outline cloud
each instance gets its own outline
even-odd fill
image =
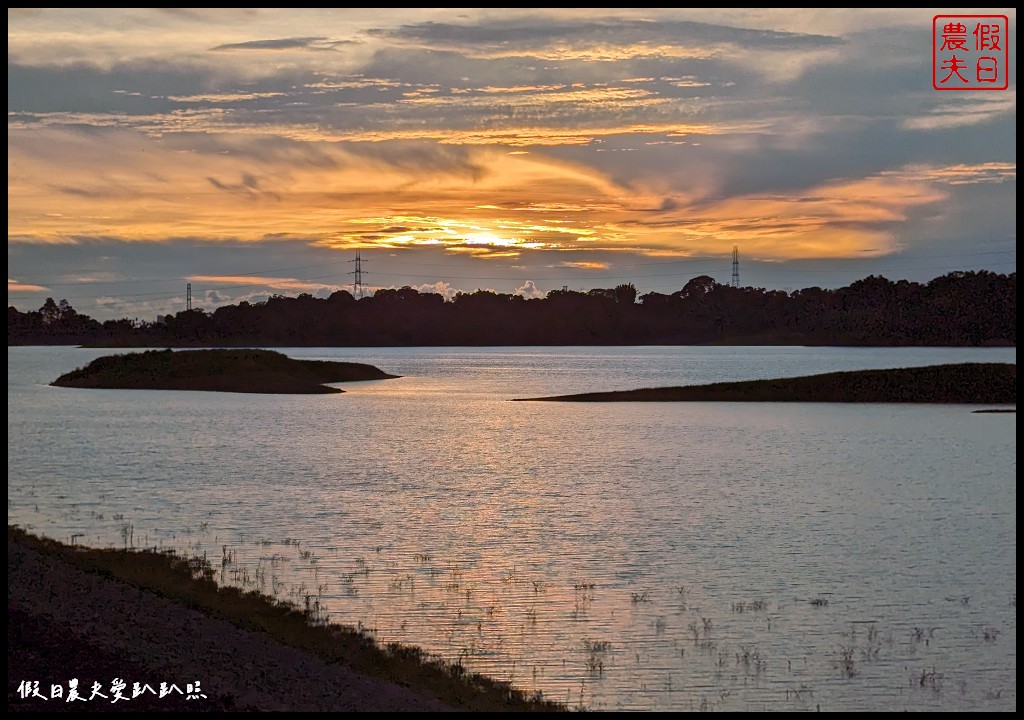
[[[561,261],[552,267],[571,268],[589,270],[604,270],[610,267],[608,263],[595,261]]]
[[[513,293],[528,299],[545,297],[547,293],[537,288],[533,280],[526,280],[524,284],[517,288]]]
[[[42,292],[47,291],[50,289],[44,286],[33,284],[19,282],[8,277],[8,292]]]
[[[327,287],[337,287],[328,283],[316,282],[311,282],[294,278],[228,275],[192,275],[187,278],[190,282],[215,284],[229,286],[238,285],[267,287],[278,290],[298,291],[311,292]]]
[[[238,103],[269,98],[283,97],[286,93],[278,92],[222,92],[220,93],[202,93],[185,96],[168,96],[169,99],[179,103]]]
[[[639,225],[649,224],[652,229],[670,227],[675,238],[673,245],[680,248],[690,247],[696,252],[705,252],[716,245],[723,250],[735,244],[742,246],[744,253],[763,259],[855,257],[865,247],[877,248],[875,254],[884,255],[899,250],[898,234],[892,231],[918,208],[937,205],[948,198],[947,193],[915,172],[899,178],[881,175],[860,179],[831,182],[796,193],[774,194],[753,194],[693,205],[654,221],[640,220]]]
[[[322,51],[335,49],[340,46],[357,43],[353,40],[330,40],[325,37],[290,37],[284,38],[257,40],[223,44],[211,48],[212,51],[225,51],[252,50],[267,51],[303,49]]]
[[[819,48],[841,44],[841,39],[825,35],[768,30],[757,30],[718,24],[663,19],[656,22],[626,19],[585,21],[563,21],[547,18],[542,22],[520,18],[512,20],[483,21],[470,24],[427,22],[392,28],[369,30],[367,34],[392,41],[435,50],[452,49],[468,55],[485,57],[530,56],[551,60],[582,59],[606,61],[648,56],[706,57],[722,46],[738,46],[766,51],[771,50]]]
[[[410,287],[420,293],[441,295],[447,301],[451,300],[462,291],[445,281],[438,281],[412,285],[400,285],[396,284],[384,285],[376,285],[364,286],[364,291],[372,295],[380,290],[396,290],[405,287]]]
[[[266,291],[261,290],[237,295],[229,296],[220,292],[218,295],[221,299],[214,306],[235,305],[245,302],[251,304],[258,304],[267,302],[271,296],[280,293],[270,293]]]
[[[173,315],[186,309],[186,298],[182,296],[164,299],[148,300],[130,297],[112,296],[100,296],[94,299],[93,307],[89,308],[76,307],[79,311],[94,317],[121,318],[137,318],[144,321],[154,321],[158,315]]]
[[[456,288],[452,287],[448,282],[440,281],[431,284],[422,284],[415,287],[420,293],[433,293],[441,295],[448,301],[452,300],[460,291]]]
[[[987,123],[1000,117],[1010,117],[1015,115],[1016,105],[1015,89],[997,93],[997,97],[967,98],[960,96],[945,99],[928,110],[926,114],[907,117],[903,120],[903,127],[912,130],[930,131]],[[945,95],[957,95],[954,93],[945,93]]]
[[[242,172],[240,183],[225,183],[213,177],[206,177],[207,181],[216,188],[223,191],[236,194],[240,194],[251,199],[266,198],[281,202],[281,195],[275,192],[264,191],[260,187],[260,179],[251,173],[247,172]]]
[[[717,253],[737,242],[764,258],[852,256],[861,247],[896,248],[896,227],[912,218],[912,209],[942,202],[953,182],[1011,186],[1015,178],[1015,163],[887,164],[882,153],[871,148],[848,160],[845,147],[817,150],[839,167],[882,164],[883,170],[832,178],[814,158],[813,148],[788,149],[763,141],[754,161],[727,142],[678,157],[656,147],[640,151],[644,177],[632,177],[629,163],[613,163],[606,174],[598,165],[537,152],[512,156],[496,148],[449,148],[428,143],[324,144],[266,138],[181,135],[157,139],[119,130],[94,130],[87,134],[39,128],[10,145],[9,211],[9,243],[67,241],[85,237],[115,237],[130,241],[169,242],[181,236],[256,243],[279,237],[336,249],[440,247],[453,254],[496,260],[549,250],[630,251],[656,254]],[[120,149],[115,156],[105,150],[113,143]],[[588,258],[583,262],[607,264],[607,260]]]
[[[176,249],[273,261],[175,265],[175,294],[189,273],[259,279],[262,271],[325,260],[332,251],[383,248],[485,279],[519,266],[501,287],[508,292],[529,276],[546,287],[555,272],[584,282],[609,265],[621,270],[624,257],[726,257],[735,242],[745,256],[775,262],[800,258],[860,258],[869,247],[877,258],[911,250],[946,249],[1015,237],[1015,85],[1004,93],[937,93],[930,88],[929,51],[907,40],[932,27],[930,10],[500,9],[294,9],[180,11],[69,9],[9,14],[9,273],[57,287],[67,272],[52,275],[42,258],[66,257],[85,274],[124,269],[142,242],[165,261]],[[88,250],[103,245],[122,267],[92,267]],[[286,269],[278,280],[317,283]],[[341,266],[324,283],[343,282],[349,266]]]
[[[883,172],[879,175],[911,182],[926,180],[930,182],[952,185],[1001,184],[1016,181],[1016,164],[1011,162],[987,162],[989,163],[969,164],[965,163],[940,167],[924,165],[909,166],[903,169]]]

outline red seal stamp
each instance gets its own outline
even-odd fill
[[[1008,17],[1004,15],[936,15],[933,19],[933,88],[937,90],[1004,90],[1008,89],[1009,55]]]

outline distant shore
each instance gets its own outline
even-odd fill
[[[85,367],[60,376],[51,385],[62,387],[105,389],[139,389],[196,390],[245,393],[308,394],[343,393],[341,389],[324,385],[332,383],[398,378],[368,364],[328,361],[296,360],[274,351],[250,349],[219,349],[172,351],[168,350],[106,356],[96,359]]]
[[[37,711],[105,710],[166,711],[370,711],[383,712],[467,710],[480,712],[565,710],[564,706],[526,695],[505,683],[465,672],[461,666],[443,663],[410,646],[378,646],[369,635],[336,624],[313,626],[302,611],[256,593],[216,587],[211,566],[201,558],[187,558],[153,551],[95,550],[69,546],[8,526],[8,710]],[[177,685],[182,692],[162,698],[148,693],[131,700],[133,682],[159,688],[161,682]],[[39,691],[49,699],[52,685],[62,685],[65,699],[47,700],[17,692],[24,682],[38,682]],[[106,698],[68,703],[68,681],[78,679],[80,693],[89,698],[94,681]],[[116,677],[125,680],[127,700],[111,705],[111,686]],[[187,685],[196,683],[200,697],[186,699]]]
[[[990,363],[962,363],[920,367],[840,372],[790,378],[719,383],[694,386],[679,386],[520,399],[526,401],[603,402],[792,402],[1016,404],[1016,368],[1014,364]]]
[[[457,293],[451,298],[409,287],[380,289],[362,298],[340,289],[325,298],[275,295],[262,302],[223,305],[209,311],[189,307],[151,322],[123,319],[100,322],[74,309],[69,303],[48,298],[37,311],[8,310],[8,345],[70,343],[112,347],[424,347],[710,345],[889,347],[1004,347],[1016,345],[1016,273],[1000,274],[987,271],[953,271],[923,284],[871,275],[839,289],[809,287],[788,292],[720,283],[708,275],[694,276],[675,292],[641,292],[631,283],[587,290],[553,289],[535,298],[489,290]]]

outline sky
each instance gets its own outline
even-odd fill
[[[350,9],[64,9],[8,9],[8,303],[25,311],[61,297],[96,319],[136,317],[146,320],[185,308],[187,283],[197,308],[352,288],[355,256],[361,256],[363,290],[407,286],[448,296],[483,289],[540,297],[552,289],[588,289],[632,282],[640,292],[673,292],[699,274],[730,282],[733,246],[739,249],[741,285],[770,288],[839,287],[870,274],[924,281],[954,270],[1016,271],[1016,16],[1013,8],[968,11],[1009,16],[1009,89],[951,93],[932,88],[932,16],[958,10],[588,8],[584,9],[360,8]]]

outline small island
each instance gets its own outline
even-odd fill
[[[50,385],[75,388],[194,390],[225,392],[282,394],[324,394],[345,392],[324,384],[397,378],[371,365],[359,363],[294,359],[278,352],[255,349],[220,349],[173,351],[169,349],[107,356],[96,359],[86,366],[60,376]]]
[[[603,402],[784,402],[1016,404],[1015,364],[991,363],[961,363],[907,368],[838,372],[790,378],[718,383],[698,386],[680,386],[519,399],[533,401]]]

